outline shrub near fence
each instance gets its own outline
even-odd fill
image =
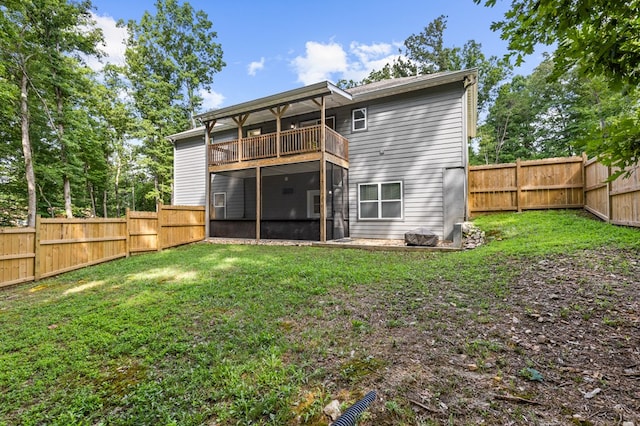
[[[128,256],[132,253],[155,251],[179,245],[203,240],[205,236],[204,206],[169,206],[159,205],[158,212],[127,212],[125,219],[42,219],[38,216],[36,228],[0,228],[0,287],[36,280],[80,268]]]

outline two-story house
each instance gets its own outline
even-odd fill
[[[467,218],[467,140],[475,135],[477,111],[477,70],[466,70],[387,80],[344,90],[327,81],[199,114],[203,126],[170,136],[174,146],[174,205],[206,205],[208,218],[207,235],[214,237],[264,239],[291,239],[325,241],[350,236],[356,238],[402,239],[405,232],[417,227],[427,227],[443,239],[451,239],[454,224]]]

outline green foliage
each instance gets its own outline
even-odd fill
[[[157,200],[170,201],[173,148],[164,136],[183,130],[201,105],[200,89],[210,89],[214,75],[224,64],[221,59],[222,51],[205,13],[195,10],[187,3],[179,4],[176,0],[157,1],[157,14],[146,13],[140,21],[128,23],[130,39],[126,67],[108,65],[98,74],[92,73],[83,62],[83,56],[100,56],[97,47],[103,36],[92,21],[90,1],[50,0],[35,0],[30,2],[8,1],[0,5],[0,137],[0,177],[7,195],[0,200],[0,210],[7,212],[26,204],[30,221],[39,213],[46,216],[60,215],[66,212],[79,212],[83,215],[121,216],[125,207],[154,209]],[[26,110],[21,113],[21,100],[25,100]],[[27,131],[20,133],[21,123],[25,123]]]
[[[125,74],[130,84],[130,93],[133,97],[136,112],[141,120],[141,125],[136,135],[143,143],[140,153],[143,157],[140,163],[152,176],[154,183],[153,190],[146,193],[144,197],[148,200],[169,202],[171,197],[173,149],[166,136],[182,131],[188,126],[195,127],[194,114],[203,102],[198,90],[211,88],[214,74],[223,68],[221,45],[215,42],[217,36],[205,12],[195,10],[187,1],[181,5],[175,0],[159,0],[155,2],[156,14],[146,11],[139,22],[131,21],[127,23],[128,33]]]
[[[605,91],[599,94],[593,92],[594,105],[598,113],[598,121],[593,120],[585,123],[590,131],[584,137],[589,152],[594,156],[599,156],[604,164],[620,168],[614,177],[623,175],[625,168],[635,165],[640,157],[640,89],[634,88],[621,92]],[[608,114],[602,111],[608,109]]]
[[[568,73],[576,71],[580,79],[592,80],[604,79],[609,91],[628,93],[636,92],[640,82],[640,45],[638,38],[640,27],[637,11],[640,7],[640,1],[578,0],[546,0],[540,1],[514,0],[504,19],[491,25],[493,30],[500,31],[503,39],[508,40],[512,56],[516,55],[518,64],[522,62],[524,56],[532,53],[537,44],[556,45],[553,78],[560,79]],[[636,94],[630,103],[592,133],[590,146],[606,164],[623,168],[635,164],[640,158],[640,105]],[[485,0],[484,5],[495,6],[496,0]],[[483,0],[474,0],[476,4]]]
[[[27,177],[25,184],[9,187],[14,198],[22,198],[28,192],[28,221],[32,224],[36,211],[45,213],[52,210],[51,200],[58,204],[64,203],[69,212],[72,208],[71,192],[84,193],[83,171],[87,168],[88,155],[92,155],[101,150],[100,144],[94,144],[92,116],[83,96],[95,81],[79,58],[83,55],[97,55],[97,44],[102,41],[102,33],[93,26],[90,13],[91,3],[87,1],[71,2],[64,0],[40,0],[28,2],[10,2],[5,5],[0,23],[3,36],[0,40],[3,63],[0,90],[0,97],[7,101],[1,112],[7,123],[20,129],[20,133],[10,132],[10,143],[16,147],[21,142],[22,156],[7,156],[9,181],[18,181],[18,172]],[[40,196],[36,203],[36,190]]]
[[[489,163],[512,162],[518,158],[529,159],[577,155],[584,150],[592,157],[600,156],[610,148],[617,151],[610,159],[623,157],[624,151],[633,158],[636,154],[633,150],[637,143],[637,137],[634,133],[634,125],[640,99],[640,93],[637,89],[623,91],[613,90],[602,77],[587,78],[572,70],[559,77],[554,76],[554,57],[547,55],[545,59],[529,76],[515,76],[512,81],[501,86],[495,102],[489,109],[489,113],[479,132],[479,153],[471,162],[477,163]]]
[[[640,22],[636,13],[640,6],[638,0],[626,1],[592,0],[546,0],[533,2],[529,0],[514,0],[509,11],[505,15],[503,20],[492,24],[492,30],[501,32],[502,39],[508,40],[512,55],[516,55],[518,64],[522,63],[524,55],[532,54],[537,44],[551,45],[557,42],[556,59],[556,77],[575,66],[585,75],[603,75],[618,85],[628,84],[637,86],[640,82],[640,49],[637,36],[640,32]],[[496,0],[486,0],[484,5],[495,6]],[[474,0],[476,4],[483,0]]]
[[[362,84],[393,78],[430,74],[438,72],[477,68],[479,72],[478,107],[479,111],[484,111],[495,97],[498,84],[509,76],[512,68],[508,61],[494,56],[487,58],[482,51],[482,45],[474,40],[467,41],[463,47],[445,47],[444,40],[444,34],[447,24],[446,17],[441,15],[429,23],[422,32],[410,35],[404,42],[404,49],[400,49],[400,58],[378,70],[372,71],[368,77],[363,80]],[[342,81],[345,87],[353,87],[353,82]]]

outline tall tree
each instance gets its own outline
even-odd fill
[[[362,83],[367,83],[392,78],[429,74],[445,71],[453,71],[462,69],[479,68],[478,107],[480,111],[485,111],[491,101],[497,94],[498,84],[510,75],[512,67],[506,59],[493,56],[487,58],[482,51],[482,45],[474,40],[467,41],[463,47],[446,47],[444,41],[444,33],[447,27],[446,16],[442,15],[432,21],[419,33],[410,35],[404,42],[404,48],[399,50],[400,58],[378,70],[374,70]]]
[[[525,55],[531,54],[537,44],[556,44],[554,76],[559,77],[574,67],[583,78],[604,78],[612,89],[631,94],[640,86],[640,37],[639,0],[513,0],[509,11],[504,15],[504,19],[491,25],[493,30],[500,31],[503,39],[508,40],[510,50],[520,64]],[[606,123],[592,135],[592,147],[605,163],[623,168],[635,164],[640,158],[640,105],[629,105],[615,118]],[[475,3],[483,3],[487,6],[494,6],[497,0],[474,0]]]
[[[34,35],[32,24],[29,19],[27,5],[18,1],[8,1],[6,5],[0,7],[0,53],[2,60],[4,75],[2,79],[2,93],[4,98],[9,101],[6,105],[16,105],[15,116],[20,117],[17,121],[21,130],[21,144],[24,161],[24,170],[27,187],[27,226],[35,227],[35,219],[37,207],[35,172],[33,165],[33,155],[29,131],[30,127],[29,95],[30,91],[30,78],[36,71],[38,67],[32,64],[37,63],[38,41]]]
[[[65,111],[72,107],[74,96],[69,89],[79,80],[77,76],[82,67],[79,53],[95,53],[95,46],[101,39],[101,31],[93,29],[90,14],[91,3],[87,1],[73,2],[66,0],[33,0],[28,2],[8,1],[0,8],[0,50],[5,68],[6,82],[18,88],[12,97],[15,117],[19,117],[28,199],[27,224],[33,226],[37,209],[36,191],[37,187],[33,140],[38,144],[55,140],[59,148],[59,159],[68,164],[67,145],[71,138],[65,138]],[[68,199],[67,214],[71,214],[69,174],[63,171],[62,177],[65,194]],[[43,113],[48,131],[41,127],[34,128],[34,123],[42,124],[42,120],[34,121],[34,113],[41,117]],[[32,134],[38,137],[32,140]]]
[[[123,210],[122,203],[122,183],[125,178],[125,174],[134,166],[131,161],[131,148],[128,143],[128,139],[135,133],[138,125],[133,109],[132,103],[126,95],[127,86],[124,77],[124,71],[115,65],[107,65],[102,72],[103,84],[94,86],[91,98],[100,121],[97,125],[101,139],[107,145],[105,152],[109,169],[108,178],[108,184],[111,188],[104,188],[103,198],[110,197],[112,201],[109,207],[103,205],[103,214],[107,215],[110,209],[115,216],[120,216]]]
[[[50,110],[51,125],[55,132],[61,160],[65,213],[68,218],[73,217],[71,193],[71,179],[75,174],[73,168],[73,157],[78,152],[80,139],[64,133],[75,125],[81,125],[81,121],[73,122],[73,110],[76,106],[80,93],[86,93],[87,79],[79,54],[98,55],[97,44],[102,41],[102,32],[96,28],[86,30],[94,25],[90,12],[91,8],[91,1],[71,2],[63,0],[53,3],[47,1],[31,12],[37,21],[42,49],[49,63],[49,84],[52,94],[50,105],[42,105]]]
[[[155,3],[156,15],[146,12],[139,22],[130,21],[127,25],[128,35],[126,55],[127,67],[127,76],[131,83],[131,89],[136,108],[142,120],[143,132],[139,135],[143,141],[143,152],[146,166],[154,177],[154,189],[148,196],[165,201],[171,192],[172,149],[165,137],[170,134],[182,130],[188,125],[195,127],[194,113],[200,108],[202,101],[199,90],[210,89],[214,74],[224,67],[221,47],[215,40],[217,36],[205,12],[194,10],[189,3],[179,4],[177,0],[159,0]]]
[[[532,96],[528,87],[528,78],[521,76],[515,76],[512,81],[501,86],[494,104],[490,107],[486,121],[480,128],[479,135],[479,149],[482,162],[487,164],[492,163],[512,162],[519,158],[527,159],[535,157],[534,123],[536,114],[532,109]]]

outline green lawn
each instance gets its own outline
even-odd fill
[[[360,424],[410,424],[471,423],[481,411],[467,412],[449,402],[446,416],[419,412],[410,379],[396,385],[387,380],[406,360],[391,350],[411,340],[410,330],[436,337],[425,340],[437,344],[439,335],[458,340],[450,354],[467,353],[480,367],[496,353],[510,349],[496,338],[465,334],[462,330],[499,320],[498,306],[508,309],[511,286],[529,265],[556,258],[579,259],[583,252],[607,254],[592,260],[632,285],[640,242],[640,230],[609,226],[572,210],[495,215],[478,218],[475,223],[487,232],[489,245],[470,251],[450,253],[393,253],[309,247],[251,246],[197,244],[152,254],[131,257],[0,292],[0,424],[104,425],[134,425],[327,424],[320,410],[333,398],[349,405],[370,389],[378,387],[382,398]],[[432,402],[445,400],[447,390],[439,380],[419,384],[431,390]],[[486,419],[504,419],[508,412],[496,407]],[[451,313],[450,323],[440,320]]]

